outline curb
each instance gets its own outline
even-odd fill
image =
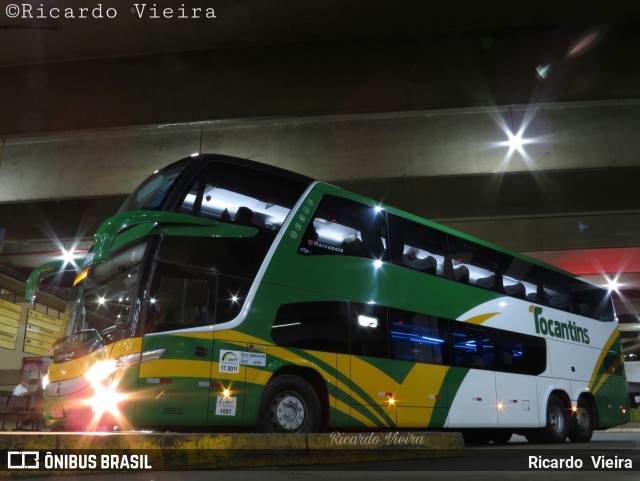
[[[94,434],[66,433],[10,434],[0,435],[0,451],[39,453],[39,473],[43,470],[56,471],[69,469],[69,459],[74,459],[76,469],[91,469],[77,463],[79,458],[85,465],[88,458],[94,462],[93,469],[106,471],[127,469],[175,470],[242,469],[302,465],[313,465],[453,457],[464,456],[464,443],[460,433],[422,432],[398,432],[333,433],[319,434],[244,434],[118,433]],[[0,461],[0,465],[7,469],[8,463],[6,454]]]
[[[612,428],[606,429],[605,432],[640,432],[640,423],[638,422],[632,422]]]

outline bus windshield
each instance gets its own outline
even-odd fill
[[[59,355],[69,350],[75,351],[73,357],[79,357],[105,344],[125,336],[125,328],[129,323],[135,295],[134,291],[140,271],[140,267],[145,248],[144,244],[139,244],[122,252],[103,264],[89,267],[78,276],[65,314],[67,325],[64,341],[54,347],[53,360],[62,360]],[[89,344],[93,345],[93,349],[78,349]],[[68,356],[63,360],[69,360]]]
[[[121,207],[119,212],[138,210],[155,210],[160,209],[170,188],[176,179],[188,164],[189,159],[185,159],[168,166],[146,179],[127,199]]]

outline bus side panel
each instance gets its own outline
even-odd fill
[[[582,382],[588,384],[595,367],[598,363],[601,353],[599,349],[564,341],[560,341],[547,339],[547,343],[549,354],[549,368],[548,372],[555,378],[566,379]]]
[[[389,400],[393,397],[398,385],[397,381],[390,376],[389,361],[385,359],[380,359],[363,356],[351,356],[351,412],[352,418],[367,427],[394,427],[396,423],[396,408],[391,406]],[[352,424],[354,428],[358,424]]]
[[[392,371],[406,370],[406,366],[411,366],[403,381],[398,387],[393,397],[396,401],[397,421],[397,427],[416,428],[425,428],[430,427],[439,428],[443,427],[443,421],[446,417],[448,401],[448,394],[445,382],[448,368],[444,366],[419,363],[414,364],[406,361],[393,361]]]
[[[245,410],[244,404],[247,398],[246,392],[247,386],[246,382],[247,370],[246,343],[234,341],[233,331],[225,331],[226,336],[221,339],[220,333],[216,332],[213,346],[208,407],[208,416],[206,420],[206,425],[221,426],[242,426]]]
[[[603,428],[616,426],[630,421],[630,401],[624,363],[619,331],[616,329],[610,334],[589,385],[595,396],[599,415],[599,423],[598,427]]]
[[[538,400],[536,380],[534,376],[496,372],[496,386],[498,405],[498,427],[502,428],[521,427],[537,427],[540,425]]]
[[[617,376],[610,376],[601,386],[596,395],[596,401],[599,417],[599,428],[606,428],[624,424],[630,421],[630,409],[626,378]]]
[[[143,353],[164,349],[164,353],[159,358],[141,364],[138,385],[134,422],[136,426],[202,426],[206,423],[211,371],[212,334],[198,335],[178,335],[172,334],[148,335],[143,338]]]
[[[335,399],[331,404],[331,409],[330,413],[329,426],[336,427],[352,426],[351,395],[351,365],[350,356],[345,354],[338,354],[336,357],[336,385],[332,391],[330,387],[330,397],[332,393]]]
[[[470,369],[455,393],[456,385],[448,385],[452,400],[446,424],[446,428],[494,428],[498,426],[496,388],[496,372],[475,369]],[[451,370],[468,370],[463,368],[452,367]]]

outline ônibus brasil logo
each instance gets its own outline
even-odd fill
[[[569,340],[586,344],[590,344],[590,339],[588,333],[588,329],[580,327],[574,322],[570,321],[566,322],[562,322],[542,317],[543,308],[531,305],[529,308],[529,312],[533,313],[536,333],[546,335],[560,339]]]

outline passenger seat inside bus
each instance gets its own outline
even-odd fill
[[[235,217],[235,223],[243,225],[252,225],[253,211],[247,207],[241,205],[236,212]]]
[[[508,368],[512,366],[514,362],[514,359],[512,353],[507,351],[508,350],[503,350],[502,353],[502,364],[503,368]]]
[[[559,294],[550,298],[549,302],[549,306],[558,309],[568,311],[571,306],[571,296],[563,294]]]
[[[410,248],[407,253],[402,256],[402,264],[405,266],[415,270],[430,274],[436,274],[437,266],[437,262],[435,258],[431,256],[428,256],[422,259],[417,257],[417,252],[415,248]]]
[[[468,267],[464,265],[460,266],[453,269],[454,273],[454,277],[456,281],[469,284],[469,279],[470,273]]]
[[[470,273],[468,267],[464,265],[459,266],[454,268],[452,259],[448,255],[444,259],[443,273],[446,278],[465,283],[469,283],[469,275]]]
[[[526,298],[526,289],[523,283],[519,282],[517,284],[509,285],[505,285],[504,288],[505,293],[509,296],[514,297],[525,300]]]
[[[489,275],[491,276],[476,279],[475,284],[476,285],[483,288],[488,289],[493,289],[495,286],[496,281],[495,280],[495,275]]]

